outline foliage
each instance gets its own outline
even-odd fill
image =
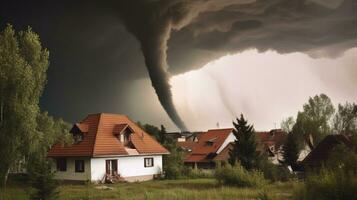
[[[217,181],[221,184],[234,186],[243,187],[261,187],[266,184],[266,180],[264,178],[263,173],[255,170],[250,171],[246,170],[243,166],[239,165],[237,163],[233,166],[229,165],[220,166],[218,165],[215,172],[215,177]]]
[[[325,164],[324,168],[309,172],[306,180],[304,185],[296,189],[294,196],[295,200],[312,200],[316,199],[323,200],[332,200],[357,199],[357,193],[356,195],[357,187],[357,155],[354,151],[354,149],[351,149],[343,145],[339,145],[334,151]]]
[[[252,125],[248,125],[248,123],[244,118],[242,114],[241,115],[239,119],[237,117],[237,123],[233,122],[233,124],[235,128],[233,131],[234,134],[237,139],[235,140],[233,149],[229,152],[230,157],[229,159],[229,163],[234,166],[237,161],[245,168],[245,169],[250,170],[256,167],[258,160],[259,155],[258,154],[256,148],[257,150],[257,143],[255,138],[254,129]]]
[[[357,105],[354,103],[351,103],[347,102],[343,105],[338,103],[338,109],[333,121],[333,125],[334,131],[340,134],[352,134],[357,135]]]
[[[291,116],[285,119],[281,122],[281,129],[286,132],[288,133],[291,132],[295,123],[295,121],[293,117]]]
[[[54,178],[54,172],[51,170],[52,164],[49,160],[46,160],[46,158],[40,157],[36,158],[38,159],[33,159],[31,160],[31,164],[29,168],[29,174],[31,186],[32,187],[34,191],[32,191],[31,195],[31,199],[36,200],[53,200],[58,198],[58,193],[57,189],[58,185],[57,181]]]
[[[294,196],[296,200],[313,200],[317,199],[322,200],[344,200],[348,199],[350,200],[357,199],[357,193],[356,195],[357,187],[357,178],[356,174],[352,174],[351,172],[346,173],[343,169],[339,168],[334,170],[329,169],[325,169],[321,171],[317,174],[309,175],[305,183],[302,187],[298,188]]]
[[[321,94],[309,98],[308,103],[303,105],[303,111],[298,113],[297,117],[296,122],[293,128],[293,132],[298,133],[307,140],[307,143],[312,150],[326,135],[331,133],[330,121],[335,111],[334,107],[329,97],[325,94]],[[309,136],[313,139],[311,141]]]
[[[152,136],[158,141],[161,143],[162,143],[161,138],[161,133],[159,128],[153,125],[149,124],[142,124],[141,122],[137,122],[137,123],[144,131]]]
[[[66,122],[61,119],[56,119],[48,115],[47,111],[40,113],[37,117],[37,132],[36,136],[37,138],[35,141],[37,142],[35,155],[36,154],[41,154],[42,156],[46,156],[45,155],[49,149],[54,143],[59,142],[66,144],[70,144],[72,141],[72,136],[69,132],[72,125],[67,122]]]
[[[264,178],[273,182],[280,181],[287,181],[293,177],[293,176],[287,168],[286,166],[282,165],[277,165],[270,162],[266,156],[262,156],[259,163],[259,170],[263,172],[264,176]]]
[[[190,167],[184,167],[184,169],[182,175],[183,177],[191,179],[206,178],[213,178],[214,172],[213,170],[196,169],[194,169]]]
[[[299,157],[300,152],[299,141],[298,143],[299,138],[297,133],[292,132],[288,134],[286,139],[283,145],[282,150],[283,159],[282,162],[283,164],[291,166],[294,169],[297,163],[297,161]]]
[[[10,166],[18,159],[21,159],[33,151],[32,143],[34,142],[36,133],[36,121],[39,110],[39,99],[43,91],[46,81],[46,72],[49,64],[48,60],[49,54],[47,50],[42,48],[39,37],[29,28],[16,34],[12,26],[8,24],[3,32],[0,33],[0,147],[0,156],[2,160],[0,163],[0,176],[3,185],[5,185]]]

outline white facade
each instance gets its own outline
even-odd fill
[[[67,170],[63,172],[57,170],[55,178],[63,180],[70,180],[87,181],[98,182],[102,180],[106,173],[106,160],[117,160],[118,166],[118,174],[126,180],[129,181],[135,181],[148,180],[153,178],[154,176],[162,173],[162,155],[136,155],[138,156],[115,157],[79,158],[75,158],[67,157]],[[75,160],[85,160],[85,168],[84,172],[75,172]],[[145,167],[144,162],[144,158],[153,158],[153,167]]]
[[[138,181],[144,179],[141,177],[147,177],[159,174],[161,174],[162,170],[162,155],[151,155],[145,156],[139,155],[141,156],[119,157],[93,158],[91,158],[91,181],[96,182],[102,179],[106,172],[105,164],[106,160],[118,160],[118,172],[121,177],[130,181]],[[144,158],[153,158],[154,162],[152,167],[144,167]]]

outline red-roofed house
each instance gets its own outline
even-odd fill
[[[287,133],[280,129],[272,129],[271,131],[257,132],[255,132],[258,144],[258,149],[256,149],[262,153],[267,153],[268,156],[270,161],[275,164],[279,164],[279,160],[282,160],[282,147],[286,138],[287,134]]]
[[[53,145],[48,153],[48,157],[55,158],[57,165],[56,178],[63,180],[90,181],[94,182],[103,181],[105,178],[112,177],[120,178],[121,180],[132,181],[148,180],[161,173],[162,169],[162,154],[170,154],[166,149],[125,115],[100,113],[98,114],[90,114],[82,121],[74,125],[70,132],[72,133],[74,139],[74,143],[68,146],[57,144]]]
[[[234,142],[236,138],[233,133],[232,127],[227,129],[217,129],[209,130],[206,132],[201,134],[196,144],[192,146],[192,152],[188,154],[184,160],[185,164],[196,168],[211,168],[215,167],[215,162],[214,158],[218,156],[226,147],[228,145],[232,142]]]

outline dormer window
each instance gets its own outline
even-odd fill
[[[206,146],[213,146],[213,142],[211,141],[206,141]]]
[[[132,148],[133,146],[131,142],[131,137],[132,133],[134,133],[133,129],[127,124],[116,124],[114,128],[113,133],[125,147]]]
[[[208,146],[213,146],[214,143],[217,138],[217,137],[210,139],[206,141],[205,140],[205,145]]]
[[[76,123],[72,128],[70,131],[70,133],[72,133],[74,141],[74,143],[79,143],[84,140],[84,133],[87,133],[89,129],[88,125],[83,123]]]

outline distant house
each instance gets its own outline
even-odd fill
[[[196,141],[197,143],[199,135],[203,133],[204,132],[191,132],[185,131],[183,132],[170,132],[165,134],[165,137],[170,138],[174,141],[179,142],[186,142],[192,141],[190,142]]]
[[[329,135],[324,138],[305,158],[301,163],[302,166],[310,168],[319,167],[323,165],[329,158],[331,154],[335,149],[338,145],[344,145],[352,150],[353,149],[353,145],[352,141],[350,137],[342,134],[337,134],[333,135]]]
[[[257,150],[268,155],[269,160],[274,164],[279,164],[279,160],[282,160],[282,147],[286,138],[287,135],[288,134],[280,129],[272,129],[271,131],[257,132],[256,133],[255,132],[258,143],[258,148]]]
[[[78,123],[74,124],[71,130],[74,140],[74,144],[67,146],[56,144],[49,150],[48,156],[56,160],[56,178],[63,180],[86,181],[99,182],[120,180],[131,181],[139,181],[151,179],[162,172],[162,155],[170,153],[154,139],[150,135],[146,133],[136,124],[125,115],[98,113],[100,114],[90,114],[85,119]]]
[[[178,146],[188,154],[184,160],[186,165],[199,168],[211,168],[215,167],[216,162],[226,161],[227,162],[230,156],[229,153],[233,148],[236,138],[233,133],[233,128],[227,129],[217,129],[209,130],[206,132],[198,132],[189,136],[195,138],[193,139],[177,142],[177,146]],[[258,145],[257,150],[261,153],[266,153],[269,157],[270,161],[275,164],[279,164],[279,160],[282,158],[281,151],[282,146],[287,135],[288,134],[280,129],[274,129],[270,131],[260,132],[255,132],[255,137],[256,135]]]
[[[218,157],[227,146],[236,139],[233,133],[232,127],[227,129],[218,129],[208,130],[207,132],[201,133],[199,137],[197,142],[192,142],[178,143],[179,146],[186,148],[191,148],[191,152],[185,157],[184,161],[185,165],[190,166],[194,168],[215,168],[215,158]]]

